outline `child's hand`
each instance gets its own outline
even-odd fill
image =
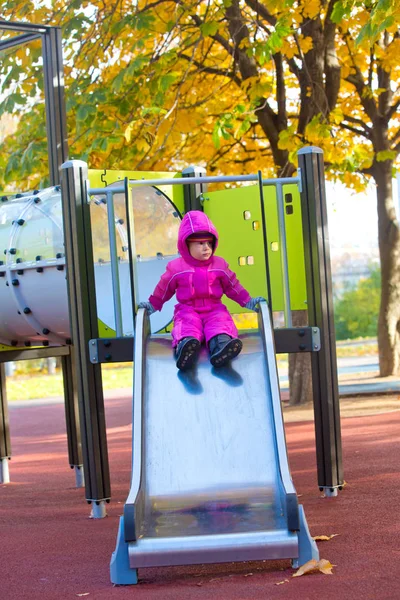
[[[260,303],[261,301],[265,301],[265,298],[261,297],[255,297],[257,298],[252,298],[246,303],[245,307],[256,312],[259,312],[259,308],[256,308],[256,305]]]
[[[138,304],[138,308],[142,308],[146,309],[150,317],[156,310],[152,305],[150,302],[141,302]]]

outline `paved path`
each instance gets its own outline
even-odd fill
[[[134,588],[112,587],[109,582],[108,565],[115,543],[118,520],[129,487],[130,471],[130,433],[131,408],[129,398],[113,398],[106,406],[113,497],[107,520],[90,520],[83,492],[74,488],[74,474],[68,468],[63,408],[61,404],[10,410],[10,417],[14,456],[10,466],[12,484],[0,486],[0,545],[2,557],[0,600],[58,600],[82,598],[90,600],[211,600],[253,600],[257,599],[300,600],[398,600],[400,560],[399,540],[400,528],[397,510],[400,481],[400,412],[342,420],[344,466],[347,485],[335,500],[323,498],[316,487],[313,423],[291,423],[286,426],[290,462],[296,488],[305,509],[312,535],[340,534],[330,541],[320,543],[321,556],[336,565],[332,576],[320,574],[293,579],[289,561],[283,561],[146,569],[139,570],[141,583]]]

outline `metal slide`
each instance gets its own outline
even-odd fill
[[[111,561],[111,581],[117,584],[137,583],[137,568],[142,567],[290,558],[295,566],[318,556],[317,546],[309,534],[302,507],[298,505],[296,493],[289,472],[272,331],[267,303],[262,303],[259,315],[259,331],[241,335],[244,350],[229,368],[213,369],[204,350],[196,372],[177,372],[168,336],[150,336],[148,316],[142,308],[138,311],[135,335],[135,362],[133,428],[133,466],[131,487],[121,519],[116,548]]]

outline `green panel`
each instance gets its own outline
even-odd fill
[[[182,173],[166,172],[151,172],[139,171],[117,170],[89,170],[89,179],[91,187],[103,187],[124,179],[126,177],[131,180],[144,179],[163,179],[180,178]],[[160,185],[156,187],[165,194],[175,205],[181,214],[184,212],[184,207],[183,186],[179,185]]]
[[[216,253],[227,260],[231,268],[237,275],[241,283],[249,292],[253,296],[262,296],[267,297],[267,292],[261,221],[261,214],[258,185],[249,187],[211,192],[204,195],[205,199],[203,206],[206,213],[214,223],[219,233],[219,245]],[[248,309],[241,308],[234,302],[224,298],[224,302],[232,313],[244,312]],[[239,257],[250,257],[254,257],[254,265],[239,266]],[[244,211],[250,211],[251,217],[248,221],[244,219]],[[259,226],[258,230],[253,230],[253,222],[257,222]]]
[[[111,328],[105,325],[103,321],[99,319],[98,320],[98,327],[99,337],[102,338],[107,338],[116,337],[116,332]],[[110,300],[111,302],[111,297]]]
[[[293,214],[285,214],[285,224],[287,243],[289,277],[291,306],[293,310],[303,310],[307,309],[307,293],[304,251],[300,193],[297,184],[283,186],[283,190],[285,205],[285,209],[290,203],[293,207]],[[291,194],[292,198],[292,203],[287,202],[287,194]]]
[[[217,253],[228,261],[232,269],[252,296],[267,296],[267,291],[259,190],[258,185],[208,193],[205,195],[204,210],[216,226],[220,235],[220,241]],[[291,306],[294,311],[306,308],[306,288],[300,202],[300,195],[296,185],[284,186],[284,195],[291,193],[292,198],[293,214],[285,214],[288,253]],[[267,227],[268,251],[272,296],[272,306],[274,311],[284,310],[283,291],[283,281],[279,240],[278,216],[275,186],[264,187],[264,198]],[[246,312],[234,302],[227,300],[228,309],[233,313]]]

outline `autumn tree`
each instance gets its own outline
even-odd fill
[[[382,296],[379,339],[381,374],[398,370],[397,328],[399,320],[396,283],[399,276],[395,258],[398,251],[398,228],[391,196],[391,171],[397,155],[400,135],[396,129],[399,97],[396,88],[399,72],[394,60],[398,46],[396,3],[387,1],[372,2],[313,0],[278,0],[267,2],[240,0],[190,2],[157,0],[132,4],[123,0],[105,4],[96,0],[86,4],[54,2],[51,9],[39,2],[31,5],[15,2],[9,18],[24,19],[28,12],[33,21],[63,25],[69,117],[69,140],[72,156],[88,159],[91,167],[176,168],[190,162],[204,164],[209,171],[234,172],[274,171],[278,175],[291,175],[296,170],[296,150],[306,144],[322,146],[330,172],[353,186],[361,186],[363,176],[373,176],[377,183],[382,279]],[[22,122],[16,134],[5,142],[12,157],[0,153],[8,180],[12,181],[23,167],[25,173],[42,173],[39,163],[43,160],[43,133],[39,127],[41,104],[30,106],[30,120]],[[20,65],[27,61],[27,48],[8,53],[3,62],[8,84],[14,84],[14,97],[1,105],[2,111],[24,110],[26,90],[35,78],[25,75]],[[306,372],[304,355],[291,359],[291,380]],[[310,385],[292,385],[292,402],[308,400]],[[34,70],[39,62],[33,48],[31,57]]]

